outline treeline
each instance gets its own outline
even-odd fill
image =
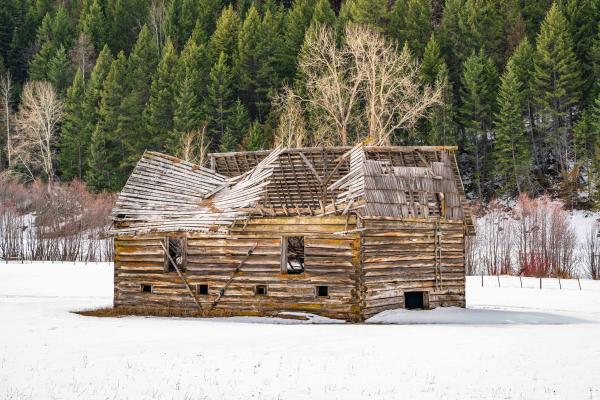
[[[311,145],[351,142],[361,139],[386,118],[389,106],[365,123],[361,110],[370,101],[367,90],[351,91],[357,63],[346,63],[345,53],[340,55],[344,71],[332,75],[344,89],[334,93],[344,102],[348,93],[357,97],[346,110],[347,125],[329,124],[312,93],[329,82],[303,58],[312,53],[307,47],[321,42],[313,36],[326,26],[340,49],[344,49],[348,26],[364,26],[398,44],[397,50],[419,61],[397,71],[411,71],[411,65],[418,66],[418,76],[413,79],[425,93],[435,93],[412,124],[392,124],[385,141],[394,144],[457,144],[460,148],[459,160],[469,193],[483,199],[526,192],[560,195],[568,206],[593,204],[597,192],[598,168],[597,139],[600,127],[600,2],[596,0],[444,0],[352,0],[340,2],[325,0],[240,0],[236,2],[216,0],[5,0],[0,11],[0,65],[3,125],[0,168],[65,180],[80,178],[96,190],[119,190],[144,149],[164,151],[197,160],[205,149],[223,151],[268,148],[281,139],[282,124],[288,124],[294,131],[319,132],[287,143]],[[58,108],[44,129],[53,131],[34,171],[23,166],[35,144],[18,136],[36,123],[25,118],[45,100],[49,89],[55,91]],[[395,98],[394,114],[414,112],[417,97]],[[331,141],[332,134],[322,135],[324,129],[345,138]],[[42,85],[25,85],[34,81],[50,83],[50,88]]]

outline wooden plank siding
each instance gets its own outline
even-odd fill
[[[335,216],[331,217],[297,217],[253,218],[232,227],[229,234],[217,236],[209,233],[173,233],[173,236],[187,236],[187,264],[183,274],[190,285],[208,284],[209,295],[196,295],[204,310],[208,310],[242,259],[246,258],[248,250],[256,247],[215,307],[214,312],[219,315],[274,315],[283,311],[308,312],[330,317],[357,321],[361,319],[358,304],[357,276],[360,271],[360,234],[346,235],[334,235],[337,232],[354,229],[356,225],[355,217]],[[169,235],[160,233],[135,236],[120,236],[116,237],[115,266],[115,307],[143,307],[193,310],[197,307],[176,272],[164,272],[164,252],[159,242]],[[305,236],[305,273],[296,275],[281,273],[281,241],[283,236]],[[329,286],[329,296],[318,297],[315,290],[318,285]],[[255,285],[267,285],[267,296],[255,295]],[[142,284],[152,284],[152,293],[141,292]]]
[[[444,306],[465,306],[464,228],[462,221],[453,222],[445,221],[418,222],[387,219],[363,219],[362,223],[365,230],[361,234],[362,260],[363,265],[361,279],[364,283],[362,294],[363,300],[361,305],[364,319],[385,310],[399,308],[404,308],[404,291],[423,291],[428,293],[429,308]],[[436,285],[436,245],[435,236],[436,228],[440,235],[438,244],[442,247],[438,257],[439,277]]]

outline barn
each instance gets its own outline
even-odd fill
[[[112,214],[113,224],[107,233],[115,238],[114,287],[114,308],[128,313],[195,316],[231,316],[235,315],[290,316],[307,313],[360,322],[384,310],[400,308],[423,309],[450,306],[465,307],[465,238],[474,233],[455,157],[456,148],[448,146],[394,146],[382,147],[358,145],[354,147],[277,148],[272,150],[208,154],[204,167],[164,154],[147,151],[136,166],[119,196]]]

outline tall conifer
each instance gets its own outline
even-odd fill
[[[580,67],[573,51],[573,45],[567,21],[555,3],[548,12],[537,37],[534,65],[535,69],[533,86],[538,104],[541,127],[545,132],[544,137],[547,148],[546,153],[549,157],[553,166],[563,169],[567,166],[569,145],[568,133],[574,122],[572,118],[577,109],[581,96],[580,92],[581,88]]]
[[[87,161],[90,137],[86,135],[86,116],[84,113],[84,103],[85,89],[82,72],[78,70],[71,86],[68,90],[64,108],[64,115],[61,128],[60,143],[60,150],[58,159],[60,170],[64,179],[69,180],[76,178],[82,179],[87,170],[85,163]]]
[[[464,148],[468,156],[469,163],[468,167],[472,174],[474,186],[478,198],[483,198],[489,171],[489,141],[495,109],[495,98],[497,87],[497,73],[493,61],[482,51],[475,53],[466,60],[463,66],[461,96],[462,105],[460,110],[462,123],[464,127]]]
[[[499,110],[496,116],[495,127],[495,146],[494,150],[495,162],[494,169],[497,177],[500,181],[501,192],[509,194],[521,193],[526,188],[526,184],[529,180],[532,162],[531,155],[529,148],[523,116],[524,103],[523,90],[521,83],[511,61],[509,61],[506,71],[502,77],[498,98],[498,106]]]
[[[102,87],[100,104],[97,112],[98,116],[98,122],[91,138],[90,151],[86,181],[94,190],[99,191],[105,190],[112,191],[119,191],[127,178],[120,167],[125,157],[125,150],[123,140],[116,136],[119,115],[121,114],[121,107],[125,82],[126,60],[125,53],[121,51],[112,63]]]
[[[145,149],[164,151],[167,145],[169,137],[173,129],[173,120],[175,109],[175,90],[177,82],[175,78],[177,70],[178,57],[175,49],[171,41],[168,41],[164,48],[161,60],[155,73],[150,90],[150,96],[143,116],[146,128],[145,132],[135,143],[133,155],[134,159],[143,153]]]
[[[208,132],[213,146],[219,146],[225,133],[226,125],[233,103],[232,79],[231,70],[227,65],[225,53],[222,52],[217,62],[212,68],[210,72],[210,82],[208,87],[207,108],[207,114],[209,117],[209,127]]]

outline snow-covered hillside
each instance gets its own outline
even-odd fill
[[[110,264],[32,264],[0,264],[0,399],[387,399],[600,399],[600,283],[581,280],[582,291],[575,281],[563,281],[563,290],[548,280],[541,291],[535,280],[526,280],[523,290],[517,277],[502,277],[500,289],[494,276],[485,280],[483,288],[479,277],[468,278],[468,309],[448,309],[428,311],[391,311],[376,316],[367,324],[333,324],[323,319],[312,319],[313,324],[285,319],[249,318],[214,319],[122,318],[84,317],[69,311],[109,306],[112,299],[112,269]]]

